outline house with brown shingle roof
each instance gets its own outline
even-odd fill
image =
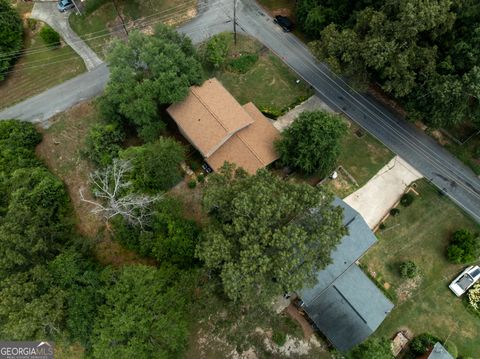
[[[222,167],[225,161],[236,164],[252,174],[276,160],[278,156],[275,151],[273,143],[279,136],[279,132],[258,109],[252,102],[241,106],[216,78],[212,78],[200,86],[192,86],[186,99],[182,102],[171,105],[167,111],[176,123],[180,131],[184,136],[203,156],[212,169],[217,170]]]

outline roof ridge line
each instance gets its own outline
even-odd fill
[[[240,130],[235,134],[239,137],[239,138],[247,147],[257,159],[258,159],[261,164],[265,166],[266,165],[262,158],[260,158],[260,157],[256,152],[241,135],[240,132],[244,129]],[[247,127],[251,125],[256,121],[254,119],[254,122],[243,129],[249,128]],[[253,117],[249,115],[252,119],[253,119]]]
[[[228,134],[232,135],[225,125],[220,119],[210,108],[201,98],[196,92],[196,90],[194,86],[192,86],[191,89],[192,93],[207,110],[217,121]]]

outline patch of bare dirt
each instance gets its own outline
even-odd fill
[[[292,19],[294,18],[294,14],[291,8],[278,8],[276,9],[268,10],[269,13],[274,17],[278,15],[285,16],[286,16]]]
[[[439,130],[435,130],[431,131],[431,136],[439,143],[443,146],[450,144],[452,142]]]
[[[182,202],[184,211],[184,216],[195,221],[200,224],[204,223],[207,219],[206,215],[202,208],[201,203],[203,192],[203,185],[197,182],[197,186],[193,189],[189,188],[187,184],[189,180],[188,176],[184,181],[181,182],[169,191],[168,193],[173,196],[177,198]]]
[[[379,86],[375,84],[371,84],[368,89],[368,93],[380,102],[395,112],[403,118],[405,118],[407,114],[406,110],[405,110],[401,104],[400,104],[393,98],[389,95]]]
[[[416,277],[411,279],[406,280],[396,289],[396,293],[398,298],[398,302],[401,303],[407,300],[411,297],[413,293],[420,285],[422,281],[421,275]]]
[[[308,340],[313,336],[314,332],[313,328],[303,315],[299,312],[297,308],[292,304],[290,304],[285,310],[286,313],[293,319],[299,323],[302,329],[303,333],[305,339]]]

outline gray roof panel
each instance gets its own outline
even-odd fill
[[[431,353],[429,354],[428,359],[454,359],[452,355],[438,342],[434,345],[434,347]]]

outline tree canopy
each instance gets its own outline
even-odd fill
[[[276,149],[280,156],[280,159],[283,164],[300,170],[309,174],[317,172],[324,176],[328,175],[335,167],[337,158],[340,153],[340,141],[342,137],[346,132],[347,128],[346,122],[339,116],[323,111],[316,111],[312,112],[303,112],[282,134],[280,140],[275,143]]]
[[[188,288],[189,277],[185,274],[180,273],[172,268],[164,267],[157,269],[141,265],[124,266],[120,271],[107,271],[102,274],[107,285],[102,291],[105,299],[104,304],[99,307],[98,319],[95,323],[93,331],[93,357],[101,359],[106,358],[178,358],[185,348],[188,334],[187,317],[187,305],[191,296],[184,288]]]
[[[0,55],[0,80],[4,79],[6,74],[5,73],[19,56],[19,52],[22,48],[23,44],[23,25],[20,17],[15,8],[13,8],[10,0],[0,0]]]
[[[182,173],[181,164],[185,159],[185,150],[180,143],[171,138],[166,137],[162,137],[155,142],[136,147],[130,147],[120,153],[120,158],[130,161],[133,165],[133,169],[131,173],[132,181],[136,190],[142,192],[156,192],[168,190],[182,180]]]
[[[194,84],[200,84],[202,76],[201,66],[197,58],[196,51],[191,42],[186,36],[178,34],[175,30],[164,25],[159,25],[152,36],[146,35],[138,31],[131,31],[127,43],[116,41],[107,57],[111,74],[103,96],[99,100],[100,110],[107,121],[120,122],[133,126],[143,140],[151,141],[156,139],[165,125],[160,118],[159,107],[183,100],[187,96],[189,87]]]
[[[387,92],[400,99],[406,106],[412,119],[421,119],[435,126],[450,126],[465,122],[479,122],[480,106],[479,68],[480,64],[480,53],[478,45],[480,30],[480,6],[475,0],[437,0],[428,2],[415,0],[393,0],[385,2],[374,0],[357,1],[300,0],[297,10],[301,27],[317,41],[312,42],[312,48],[317,56],[331,65],[334,71],[339,71],[357,81],[375,81]]]
[[[233,300],[248,301],[253,299],[257,302],[267,304],[274,296],[315,284],[316,273],[330,262],[330,252],[334,248],[346,231],[342,223],[342,209],[331,206],[332,196],[320,188],[284,181],[264,170],[259,170],[255,176],[248,176],[243,170],[235,170],[233,165],[226,164],[219,173],[211,175],[206,187],[202,204],[212,218],[197,248],[197,254],[207,267],[219,271],[223,284],[225,293]]]
[[[372,338],[361,344],[352,350],[347,357],[350,359],[395,359],[391,351],[391,344],[389,340],[384,338]]]

